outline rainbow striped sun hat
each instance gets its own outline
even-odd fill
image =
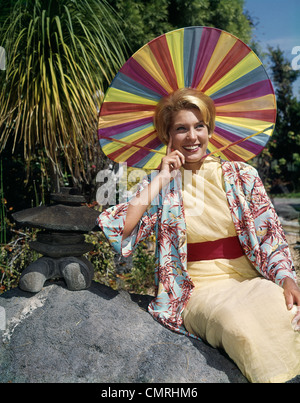
[[[180,88],[189,87],[198,89],[213,99],[216,109],[216,125],[214,133],[210,140],[207,152],[219,155],[225,160],[238,161],[248,161],[260,153],[266,145],[275,128],[276,114],[276,100],[272,84],[260,60],[249,47],[235,36],[219,29],[208,27],[188,27],[169,32],[154,39],[137,51],[123,66],[117,74],[107,91],[99,114],[98,133],[100,144],[105,155],[115,162],[126,162],[128,166],[146,169],[156,169],[160,164],[162,155],[166,153],[166,146],[159,140],[153,122],[154,111],[159,100]]]

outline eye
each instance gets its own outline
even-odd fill
[[[199,122],[196,126],[197,130],[199,127],[201,129],[205,127],[204,123],[202,121],[200,124]]]
[[[183,126],[178,126],[176,129],[176,131],[184,131],[187,129]]]

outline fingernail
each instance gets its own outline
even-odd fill
[[[292,309],[293,305],[291,304],[289,304],[288,307],[289,310]]]

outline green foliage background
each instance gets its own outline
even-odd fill
[[[122,20],[121,26],[130,46],[130,50],[133,52],[137,50],[146,43],[157,36],[174,29],[191,26],[211,26],[219,28],[234,34],[247,43],[251,41],[251,35],[253,24],[249,15],[243,12],[244,0],[155,0],[109,0],[109,3],[116,9]]]

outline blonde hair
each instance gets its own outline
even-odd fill
[[[164,144],[168,144],[169,138],[169,131],[173,121],[174,113],[186,109],[197,109],[201,112],[203,123],[207,126],[209,134],[212,134],[215,128],[215,115],[216,115],[214,103],[210,97],[195,89],[191,88],[182,88],[161,99],[157,105],[155,110],[154,123],[159,138]]]

